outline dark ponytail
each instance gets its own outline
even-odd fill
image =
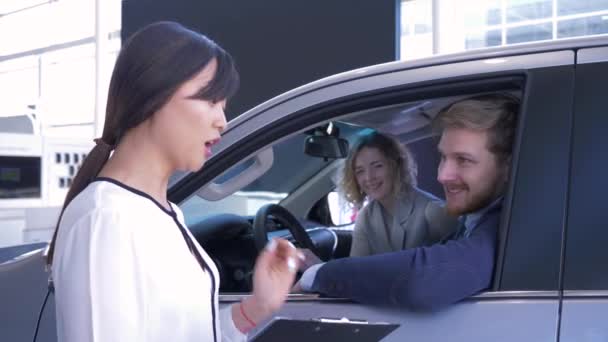
[[[122,136],[129,130],[137,126],[149,118],[167,102],[180,85],[194,76],[214,59],[218,64],[216,73],[211,81],[196,93],[197,98],[212,101],[230,98],[236,91],[240,80],[231,56],[211,40],[174,22],[158,22],[145,27],[138,31],[125,42],[116,61],[110,82],[103,133],[101,139],[95,139],[96,144],[85,159],[66,196],[56,228],[48,249],[47,264],[52,264],[58,230],[64,211],[71,201],[95,179],[108,160],[112,150],[118,145]]]
[[[55,243],[57,236],[59,225],[65,209],[72,200],[94,180],[109,158],[112,148],[110,145],[102,141],[102,139],[96,139],[96,144],[84,160],[69,189],[63,204],[61,212],[51,241],[49,246],[47,258],[47,264],[51,266],[53,259]]]

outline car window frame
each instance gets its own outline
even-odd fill
[[[371,85],[361,85],[345,96],[326,97],[325,101],[314,101],[307,107],[300,107],[305,99],[301,97],[293,99],[296,110],[278,119],[269,120],[263,118],[264,114],[272,118],[270,111],[286,111],[290,104],[288,100],[275,107],[271,107],[248,119],[256,122],[258,128],[246,133],[246,120],[241,119],[238,128],[233,133],[239,135],[238,145],[232,142],[224,147],[221,152],[209,161],[204,170],[190,177],[182,186],[192,183],[204,183],[209,181],[223,170],[223,165],[228,165],[266,146],[276,139],[300,130],[304,130],[325,120],[332,120],[341,115],[369,108],[400,102],[406,102],[454,94],[485,92],[517,88],[527,90],[527,77],[530,77],[530,70],[522,60],[513,69],[501,70],[491,70],[472,75],[466,74],[446,78],[428,79],[414,84],[402,82],[397,86],[389,86],[395,79],[395,74],[385,75],[391,79],[386,87],[371,89]],[[546,61],[548,65],[544,65],[538,60],[547,56],[547,52],[530,56],[534,68],[541,69],[553,65],[571,65],[568,58],[572,51],[556,51],[557,59]],[[490,291],[505,291],[502,287],[504,264],[496,268],[494,285]],[[509,225],[510,206],[508,203],[503,210],[501,227]],[[507,244],[500,244],[498,250],[499,259],[504,263]],[[248,151],[236,151],[239,144],[248,146]],[[181,189],[178,188],[172,195],[177,197],[179,203]],[[379,75],[374,75],[370,82],[377,85]],[[508,229],[501,229],[501,236],[508,235]],[[511,87],[506,87],[504,83],[511,83]],[[258,133],[261,129],[265,130],[263,135]],[[516,82],[520,82],[517,87],[513,87]],[[521,290],[527,290],[524,285]],[[358,79],[351,82],[362,81]],[[508,244],[514,246],[515,242]]]

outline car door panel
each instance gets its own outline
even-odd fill
[[[473,298],[439,311],[430,313],[415,312],[394,308],[384,308],[362,305],[344,300],[319,299],[310,301],[293,299],[287,302],[274,316],[305,320],[324,318],[339,319],[343,317],[371,322],[400,323],[400,327],[382,340],[383,342],[412,341],[446,341],[459,342],[482,341],[532,341],[547,342],[556,340],[557,322],[555,318],[558,308],[557,293],[519,294],[507,299],[504,294],[491,295],[487,294]],[[227,305],[231,301],[227,301],[222,304]]]
[[[574,291],[564,294],[560,335],[560,342],[591,342],[608,341],[608,326],[605,319],[608,315],[608,291],[596,291],[592,293],[585,291],[585,293],[577,293]]]

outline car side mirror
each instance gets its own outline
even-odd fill
[[[306,138],[304,146],[304,152],[308,155],[315,157],[320,157],[326,159],[346,158],[348,156],[349,144],[347,140],[342,138],[326,135],[313,135]]]

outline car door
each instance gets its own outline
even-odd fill
[[[608,125],[608,98],[605,84],[608,79],[608,47],[598,47],[579,50],[577,54],[572,160],[570,180],[570,195],[568,200],[567,227],[564,254],[563,279],[563,302],[560,332],[560,341],[566,342],[603,341],[608,340],[608,326],[605,321],[608,314],[608,273],[605,268],[608,261],[608,212],[606,204],[606,195],[608,191],[608,180],[605,173],[608,168],[608,156],[605,151],[608,144],[608,136],[606,132]]]
[[[286,95],[278,101],[267,103],[250,112],[228,128],[217,154],[201,173],[182,179],[171,194],[177,202],[186,198],[189,185],[210,181],[231,165],[263,148],[273,140],[356,109],[385,105],[396,99],[428,97],[434,94],[456,94],[511,89],[516,84],[523,93],[523,99],[510,183],[501,220],[499,253],[493,289],[438,312],[428,313],[412,312],[402,308],[384,308],[361,305],[348,300],[295,294],[291,295],[286,304],[276,315],[302,319],[335,318],[345,317],[373,322],[388,322],[401,325],[383,341],[421,340],[430,341],[489,341],[533,340],[538,341],[556,341],[558,328],[560,256],[567,188],[568,150],[571,127],[572,92],[574,76],[574,51],[568,50],[495,58],[445,62],[399,69],[389,66],[376,73],[363,69],[356,72],[358,77],[334,83],[328,81],[317,87],[312,86],[292,97]],[[220,295],[221,305],[228,305],[243,298],[238,294]]]

